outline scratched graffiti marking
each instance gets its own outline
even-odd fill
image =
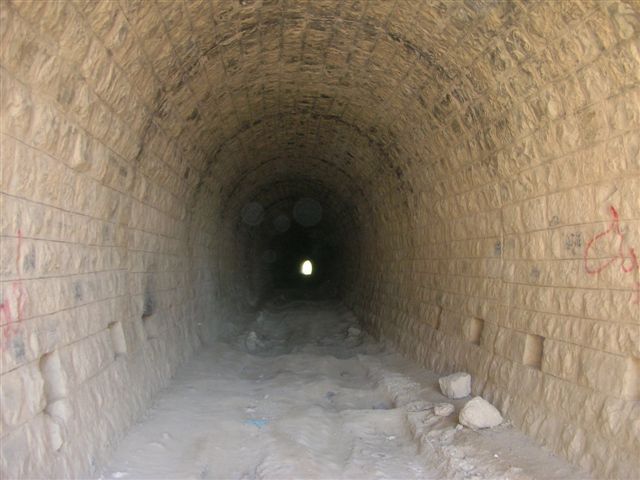
[[[582,235],[579,231],[576,233],[571,233],[565,237],[564,245],[566,250],[571,252],[575,256],[579,250],[577,250],[582,248],[584,243]]]

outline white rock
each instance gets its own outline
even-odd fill
[[[441,416],[445,417],[451,415],[454,411],[454,405],[453,405],[449,403],[439,403],[434,406],[434,411],[435,415]]]
[[[489,428],[494,427],[502,423],[503,419],[499,411],[491,404],[478,395],[466,403],[460,412],[459,417],[459,423],[470,428],[475,429]]]
[[[245,344],[248,351],[251,352],[255,351],[257,348],[262,346],[262,344],[259,339],[257,335],[254,331],[251,331],[247,336],[246,341],[245,339]]]
[[[439,379],[440,388],[443,394],[449,398],[456,399],[468,396],[471,392],[471,377],[468,373],[462,372],[458,372]]]
[[[362,332],[361,333],[361,329],[358,328],[352,326],[348,328],[348,336],[352,337],[356,336],[360,336]]]

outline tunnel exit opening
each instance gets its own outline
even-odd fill
[[[238,210],[246,210],[248,204],[260,206],[262,214],[260,222],[247,222],[245,216],[236,217],[239,239],[234,241],[233,248],[242,262],[244,273],[237,283],[249,278],[250,285],[243,290],[244,299],[252,299],[249,303],[255,305],[283,294],[308,298],[335,298],[340,296],[343,277],[348,270],[345,253],[357,239],[357,228],[350,215],[352,204],[341,200],[340,195],[333,191],[320,189],[316,194],[311,186],[299,194],[280,196],[279,183],[267,185],[260,189],[245,202],[239,202]],[[304,183],[300,178],[291,183],[297,188]]]
[[[313,271],[313,263],[309,260],[307,259],[302,262],[300,270],[300,273],[305,276],[309,276],[312,275]]]

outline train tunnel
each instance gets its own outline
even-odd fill
[[[0,3],[1,221],[1,466],[2,478],[64,478],[96,475],[179,369],[285,295],[299,302],[335,301],[358,320],[366,333],[420,368],[441,375],[461,371],[471,374],[473,393],[494,404],[513,428],[587,475],[603,478],[637,477],[640,428],[640,6],[636,1],[350,0],[200,0],[170,1],[4,0]],[[313,264],[312,276],[299,275],[303,261]]]

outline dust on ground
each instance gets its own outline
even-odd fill
[[[130,429],[100,478],[155,479],[181,478],[202,479],[281,479],[304,478],[329,479],[387,479],[464,478],[474,479],[585,478],[585,474],[541,448],[507,423],[490,430],[474,431],[457,426],[457,412],[468,399],[450,400],[442,396],[437,385],[438,376],[387,350],[364,333],[353,314],[337,301],[281,301],[270,302],[250,324],[228,330],[225,341],[207,346],[178,371],[170,386],[161,392],[143,420]],[[448,418],[434,415],[433,405],[442,402],[453,403],[456,409]]]

